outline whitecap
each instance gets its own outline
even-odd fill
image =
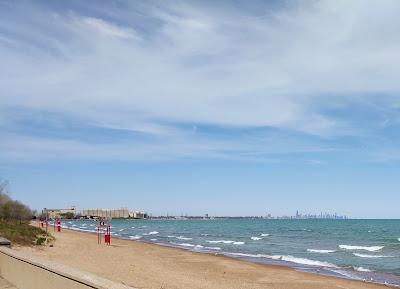
[[[265,237],[270,235],[271,234],[265,233],[263,233],[259,236]]]
[[[157,239],[149,239],[152,241],[157,241]]]
[[[205,249],[214,250],[221,250],[221,248],[219,247],[205,247]]]
[[[324,267],[330,267],[334,268],[338,266],[335,265],[327,262],[313,260],[309,259],[303,258],[294,257],[289,255],[288,256],[282,255],[284,256],[271,256],[273,257],[277,257],[278,260],[280,260],[295,263],[305,265],[315,266]]]
[[[366,268],[360,267],[358,267],[354,266],[353,269],[360,272],[372,272],[372,270]]]
[[[175,238],[178,238],[176,239],[183,240],[192,240],[192,238],[180,236]]]
[[[251,239],[257,241],[257,240],[261,240],[263,238],[259,237],[254,237],[254,236],[249,239]]]
[[[331,250],[319,249],[307,249],[308,252],[313,253],[319,253],[324,254],[337,252],[335,250]]]
[[[134,240],[142,239],[141,238],[141,236],[137,235],[133,236],[129,236],[129,239]]]
[[[142,234],[145,235],[155,235],[159,233],[160,232],[154,231],[151,232]]]
[[[220,243],[229,244],[235,242],[233,241],[217,240],[206,240],[206,242],[214,244]]]
[[[126,229],[120,229],[119,231],[121,232],[125,230]]]
[[[399,243],[400,242],[400,238],[398,238]]]
[[[188,243],[177,243],[179,244],[175,244],[177,245],[185,247],[201,248],[204,248],[204,246],[200,245],[196,245]]]
[[[192,238],[181,236],[173,236],[171,235],[166,237],[171,238],[175,238],[181,240],[192,240]]]
[[[336,265],[327,262],[319,261],[303,258],[294,257],[289,255],[274,255],[256,254],[234,253],[229,253],[230,255],[247,257],[258,258],[266,258],[275,260],[280,261],[284,261],[299,264],[313,266],[323,267],[338,268]]]
[[[206,242],[214,244],[222,243],[227,244],[242,245],[246,243],[238,241],[226,240],[217,240],[211,241],[207,240]]]
[[[372,252],[378,251],[384,248],[384,246],[359,246],[343,245],[339,245],[339,248],[346,250],[364,250]]]
[[[353,253],[353,255],[358,257],[365,258],[390,258],[394,256],[384,255],[371,255],[367,254]]]

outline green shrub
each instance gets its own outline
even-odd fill
[[[0,220],[0,236],[5,238],[9,240],[14,244],[22,245],[26,246],[37,245],[42,245],[46,239],[45,231],[37,227],[31,226],[28,222],[10,221]],[[50,241],[55,240],[50,234],[49,237]]]

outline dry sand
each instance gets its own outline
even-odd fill
[[[165,289],[256,289],[260,288],[283,289],[301,289],[346,288],[350,289],[363,288],[387,288],[386,286],[366,283],[338,278],[321,276],[313,274],[298,272],[290,268],[257,264],[230,258],[225,256],[190,252],[185,250],[134,241],[112,239],[112,246],[97,245],[97,235],[65,230],[62,233],[53,233],[57,239],[53,247],[37,248],[20,247],[15,249],[22,251],[26,254],[31,254],[94,273],[100,276],[138,288]]]

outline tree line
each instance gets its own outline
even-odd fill
[[[21,222],[29,220],[32,218],[33,214],[32,210],[24,204],[16,200],[11,199],[8,194],[7,189],[7,181],[0,181],[0,219],[5,221],[16,220]]]

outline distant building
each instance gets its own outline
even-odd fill
[[[129,215],[130,218],[139,219],[143,219],[147,218],[147,214],[145,212],[141,212],[135,211],[134,212],[130,212]]]
[[[88,209],[83,209],[81,213],[82,217],[91,218],[100,218],[98,217],[105,218],[130,218],[129,209],[125,207],[121,207],[123,208],[115,209],[102,209],[98,208]]]
[[[43,214],[46,214],[46,211],[48,215],[47,215],[49,219],[53,219],[67,217],[65,216],[74,217],[76,214],[76,209],[73,205],[71,208],[55,209],[43,209]]]

